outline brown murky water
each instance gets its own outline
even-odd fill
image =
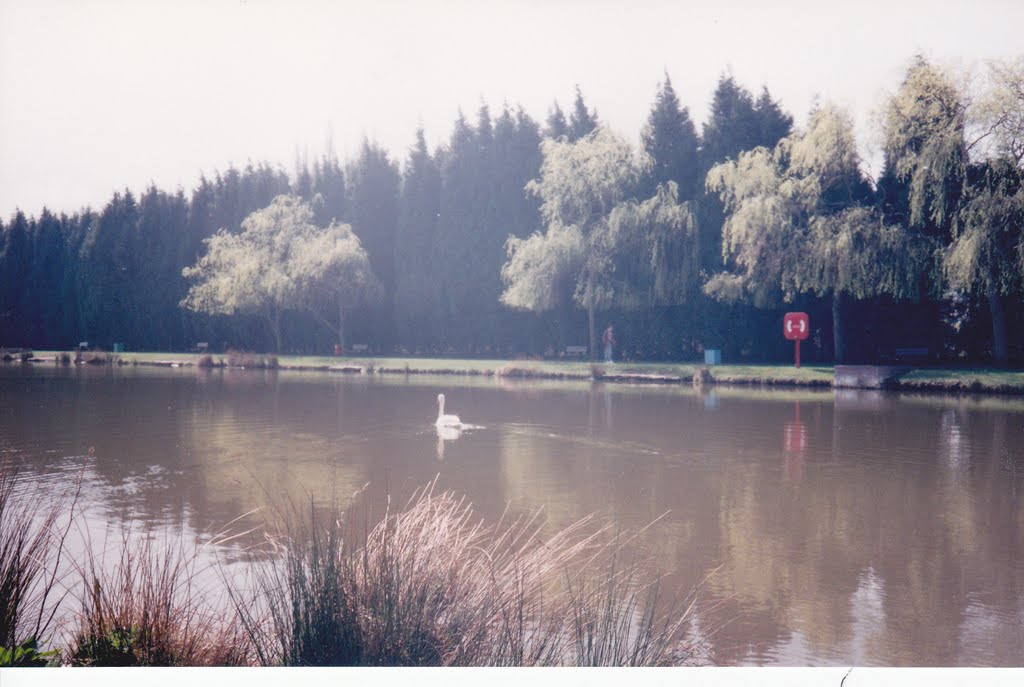
[[[78,475],[84,477],[82,503],[92,527],[115,529],[127,522],[192,534],[211,532],[282,494],[344,500],[368,483],[371,498],[404,497],[431,480],[466,495],[485,518],[543,507],[556,527],[592,513],[634,531],[663,515],[640,539],[674,587],[684,592],[705,577],[700,629],[711,634],[719,664],[856,665],[1024,665],[1024,399],[721,389],[700,395],[688,388],[506,382],[442,377],[369,379],[315,374],[151,369],[65,369],[0,367],[0,450],[23,466],[22,481],[56,494]],[[447,411],[478,427],[457,437],[439,438],[433,425],[437,392],[447,394]]]

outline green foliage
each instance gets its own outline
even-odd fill
[[[941,231],[951,220],[955,212],[956,192],[966,175],[967,147],[965,139],[966,114],[964,97],[949,77],[919,56],[909,70],[899,90],[888,102],[884,116],[885,154],[898,179],[909,184],[910,224],[919,227],[929,224]]]
[[[1001,294],[1020,294],[1024,275],[1024,185],[1021,170],[1004,158],[995,160],[978,170],[978,180],[968,188],[954,227],[955,238],[944,250],[942,264],[944,276],[951,287],[964,292],[985,292],[990,289]]]
[[[135,646],[139,641],[138,632],[135,628],[114,627],[101,634],[88,636],[82,639],[76,647],[75,651],[69,658],[72,665],[79,666],[104,667],[141,667],[149,665],[146,659],[136,655]]]
[[[395,254],[396,275],[395,298],[395,320],[399,340],[415,345],[427,342],[436,343],[436,326],[433,320],[439,308],[434,246],[438,239],[441,185],[441,175],[437,160],[428,152],[423,129],[417,131],[416,143],[410,152],[404,171]]]
[[[566,301],[571,290],[573,302],[588,312],[590,351],[596,351],[596,334],[593,321],[596,308],[634,308],[663,301],[671,302],[684,297],[692,270],[685,269],[694,251],[689,243],[694,227],[689,208],[678,204],[675,182],[659,187],[654,196],[640,203],[629,199],[650,163],[646,158],[638,157],[629,144],[602,127],[576,142],[546,140],[542,146],[544,154],[540,178],[530,182],[526,188],[541,200],[540,212],[547,230],[533,234],[529,239],[510,238],[506,245],[508,260],[501,271],[505,287],[501,302],[511,307],[536,311],[549,310]]]
[[[37,639],[33,636],[10,649],[0,646],[0,668],[13,667],[43,667],[60,665],[60,650],[40,651],[38,648]]]
[[[526,239],[509,236],[507,243],[508,260],[502,268],[502,277],[507,287],[501,296],[501,302],[510,307],[538,312],[549,311],[558,306],[575,285],[571,283],[572,276],[579,273],[583,263],[584,251],[584,238],[578,227],[551,224],[545,233],[536,232]]]
[[[690,200],[696,197],[700,184],[698,151],[699,141],[687,109],[681,105],[667,74],[664,83],[659,85],[659,89],[641,136],[644,149],[652,161],[645,187],[646,194],[651,194],[657,186],[672,181],[678,186],[680,200]]]
[[[568,122],[568,137],[570,141],[577,141],[588,135],[597,128],[599,124],[596,112],[589,109],[585,103],[579,86],[577,85],[575,91],[575,97],[573,109]]]
[[[281,347],[281,317],[285,310],[307,310],[327,319],[321,313],[325,303],[338,315],[337,335],[341,336],[342,310],[370,299],[378,288],[365,251],[349,226],[335,222],[323,231],[313,225],[313,212],[310,205],[293,196],[279,196],[266,208],[252,213],[242,222],[242,233],[232,234],[223,230],[205,241],[207,252],[196,265],[183,270],[183,276],[194,283],[181,305],[194,311],[215,314],[253,313],[263,317],[271,325],[279,351]]]
[[[806,131],[782,139],[772,152],[763,148],[740,154],[738,161],[718,165],[708,173],[708,188],[719,193],[727,212],[723,233],[723,255],[734,268],[711,278],[704,286],[706,294],[724,301],[749,300],[761,308],[793,300],[798,294],[812,293],[833,299],[833,328],[836,360],[843,360],[845,346],[841,322],[841,307],[844,294],[861,299],[882,294],[898,298],[917,297],[922,274],[927,270],[933,246],[926,238],[885,223],[876,207],[864,204],[865,186],[862,180],[850,116],[831,106],[813,111]]]
[[[928,249],[904,230],[886,226],[874,208],[861,204],[857,196],[860,174],[851,118],[837,109],[826,107],[813,112],[806,132],[784,138],[772,152],[762,148],[740,155],[739,160],[718,165],[708,173],[708,188],[719,193],[728,214],[723,230],[723,254],[736,268],[709,281],[705,292],[724,300],[748,297],[761,306],[791,300],[799,293],[813,292],[822,295],[845,293],[860,298],[884,293],[899,297],[913,296]]]

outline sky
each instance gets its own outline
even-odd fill
[[[190,193],[202,173],[208,174],[264,160],[293,173],[297,159],[315,159],[331,149],[342,161],[354,158],[366,137],[381,144],[401,163],[421,126],[432,148],[446,142],[460,109],[472,122],[482,102],[496,115],[506,102],[543,122],[555,100],[568,112],[577,85],[602,122],[636,143],[660,82],[667,76],[698,127],[706,120],[710,99],[720,76],[727,72],[756,95],[764,85],[800,125],[815,102],[829,101],[851,109],[869,171],[879,161],[872,121],[886,94],[895,91],[913,55],[922,54],[939,64],[965,67],[1024,54],[1024,3],[1017,0],[848,0],[719,0],[713,3],[678,0],[373,0],[0,0],[0,218],[7,222],[16,208],[37,216],[44,206],[58,213],[101,208],[118,189],[138,193],[150,185]]]

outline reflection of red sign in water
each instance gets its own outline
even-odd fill
[[[802,312],[791,312],[785,314],[783,323],[784,335],[787,340],[803,340],[809,337],[809,319],[807,314]]]
[[[807,429],[805,425],[798,421],[787,421],[784,426],[784,451],[788,453],[806,451],[807,445]]]
[[[784,337],[788,340],[795,340],[795,367],[800,367],[800,341],[808,337],[810,328],[808,314],[801,312],[791,312],[785,314],[783,324]]]
[[[795,419],[784,423],[784,430],[783,447],[786,455],[785,460],[785,475],[788,480],[797,483],[801,482],[803,458],[807,448],[808,440],[808,431],[806,425],[801,422],[799,401],[795,403]]]

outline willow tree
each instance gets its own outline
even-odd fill
[[[589,349],[592,356],[597,352],[596,310],[614,307],[628,307],[678,298],[684,289],[688,252],[685,248],[693,233],[693,221],[688,206],[678,203],[675,183],[661,185],[652,197],[641,202],[630,198],[645,173],[649,161],[637,154],[629,143],[601,126],[576,142],[547,140],[542,145],[543,157],[540,177],[525,186],[540,199],[543,229],[524,239],[510,236],[506,244],[508,258],[501,272],[505,288],[500,301],[510,307],[538,312],[549,311],[569,299],[587,312]]]
[[[916,296],[920,272],[925,268],[931,248],[927,240],[885,223],[880,212],[870,203],[870,188],[862,176],[850,116],[837,108],[826,106],[812,113],[806,130],[782,139],[774,149],[759,148],[739,155],[739,159],[714,166],[707,176],[708,189],[719,194],[726,207],[723,229],[723,257],[731,269],[713,276],[704,286],[705,293],[724,301],[748,301],[761,308],[792,301],[798,293],[811,293],[831,299],[835,361],[845,360],[843,305],[846,297],[865,298],[888,293],[896,298]]]
[[[954,75],[918,57],[909,69],[900,89],[889,99],[885,112],[886,159],[896,179],[907,185],[908,224],[940,238],[944,249],[937,254],[946,286],[958,292],[983,297],[991,315],[993,359],[1004,364],[1008,358],[1005,299],[1022,295],[1020,251],[1024,200],[1021,190],[1021,164],[1024,157],[1024,60],[991,63],[980,93],[961,85]]]
[[[333,220],[328,227],[302,239],[293,250],[288,269],[297,284],[297,305],[334,334],[336,343],[345,346],[345,313],[356,307],[379,302],[383,295],[382,285],[374,273],[367,253],[350,226]]]
[[[181,304],[185,308],[210,314],[251,314],[262,318],[270,328],[278,352],[282,347],[281,320],[288,310],[302,310],[320,314],[324,303],[329,301],[338,314],[338,325],[331,330],[342,336],[344,308],[373,292],[377,285],[365,252],[349,226],[334,223],[326,230],[315,227],[311,206],[297,197],[283,195],[275,198],[270,205],[247,216],[241,224],[242,231],[235,235],[223,229],[204,241],[206,252],[194,266],[185,268],[181,274],[193,283]]]

